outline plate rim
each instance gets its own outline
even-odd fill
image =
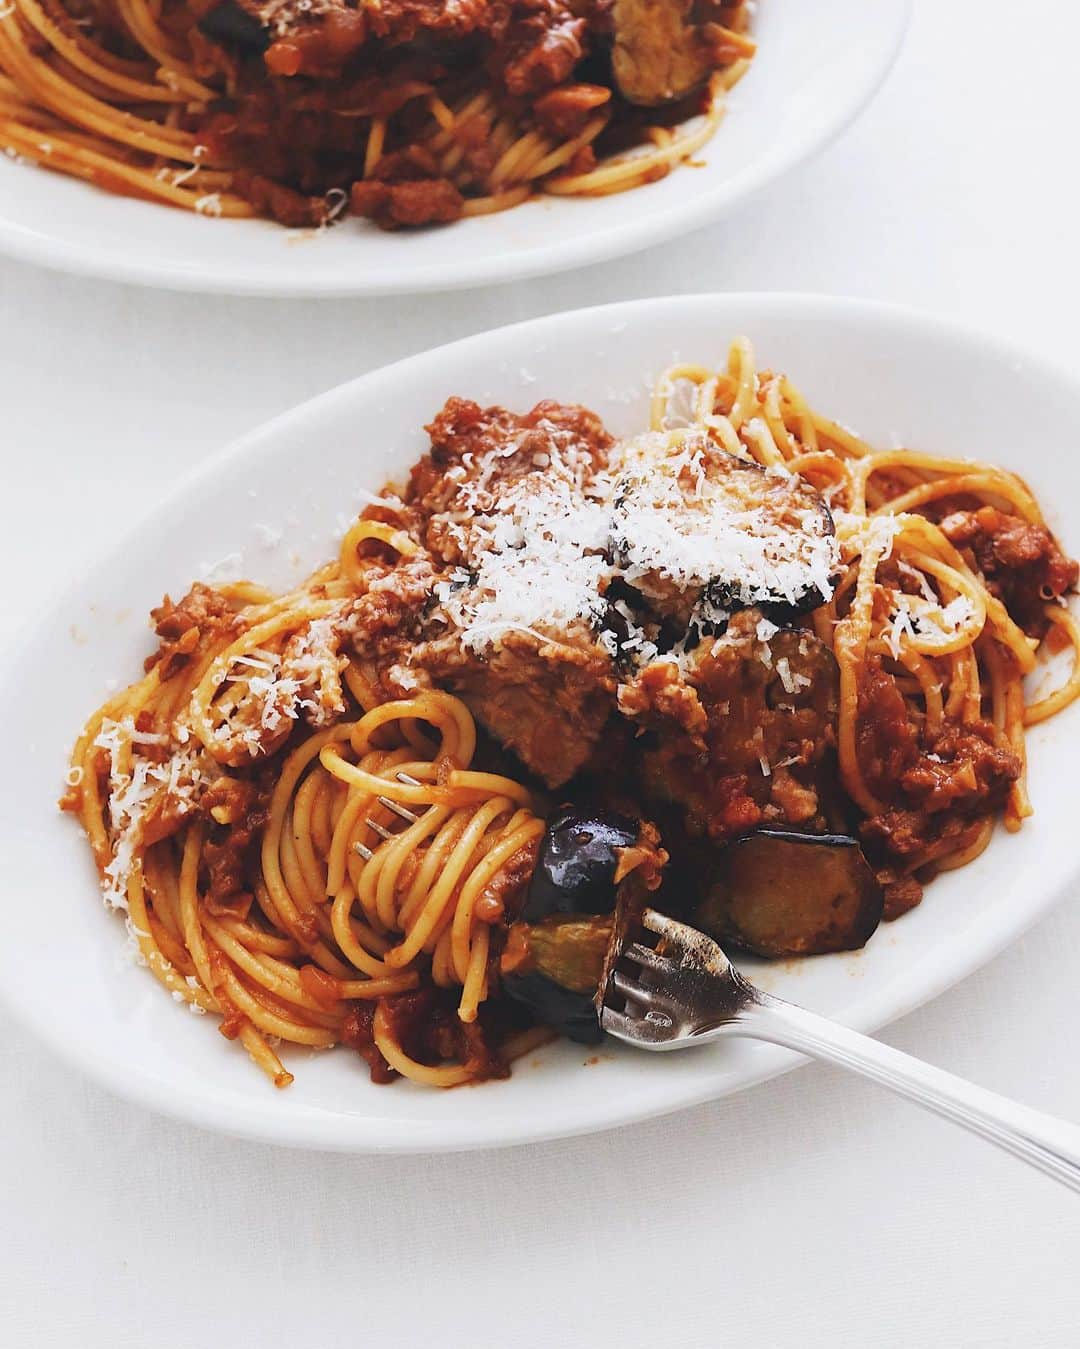
[[[819,154],[859,117],[883,85],[902,51],[914,9],[914,0],[889,0],[888,24],[871,60],[853,84],[852,97],[820,126],[794,136],[780,154],[763,157],[741,172],[696,197],[688,195],[677,210],[652,215],[638,222],[628,213],[611,228],[565,243],[551,242],[522,254],[503,255],[496,251],[463,264],[453,258],[394,276],[364,275],[359,268],[345,277],[291,275],[288,268],[279,268],[273,276],[229,276],[227,262],[218,262],[209,270],[179,262],[142,260],[133,252],[103,250],[89,244],[65,241],[0,216],[0,255],[67,274],[185,293],[274,298],[317,298],[382,297],[401,294],[444,293],[535,279],[621,258],[702,228],[788,172]]]
[[[178,1096],[164,1075],[126,1072],[122,1054],[70,1044],[59,1024],[30,1017],[0,982],[0,1007],[65,1064],[125,1100],[187,1124],[260,1143],[359,1154],[428,1154],[508,1147],[591,1134],[672,1114],[755,1087],[809,1061],[793,1052],[764,1045],[757,1064],[736,1083],[716,1084],[707,1075],[663,1101],[642,1106],[610,1105],[600,1094],[587,1120],[562,1120],[554,1115],[517,1124],[513,1138],[505,1137],[506,1121],[396,1120],[390,1138],[385,1122],[350,1112],[348,1136],[342,1131],[342,1113],[308,1106],[301,1137],[296,1116],[288,1122],[265,1105]],[[495,328],[416,353],[345,382],[270,419],[213,452],[183,474],[106,547],[93,553],[87,571],[104,564],[174,511],[176,502],[215,478],[228,463],[252,453],[263,439],[275,438],[340,402],[347,404],[394,371],[421,359],[457,353],[529,328],[539,338],[586,318],[617,322],[630,317],[647,320],[651,309],[698,308],[719,302],[756,307],[763,317],[817,318],[824,323],[838,315],[899,328],[968,347],[989,360],[1006,361],[1080,388],[1080,374],[1024,345],[955,318],[931,314],[912,306],[808,292],[736,292],[715,294],[663,296],[574,309]],[[1072,872],[1005,923],[989,921],[1009,902],[1002,898],[986,910],[987,921],[973,929],[961,961],[930,951],[921,958],[922,978],[892,997],[871,993],[843,1023],[865,1032],[876,1032],[957,985],[1016,941],[1070,892],[1080,875],[1080,858]],[[57,611],[82,593],[82,585],[74,580],[50,589],[38,614],[15,627],[7,652],[47,636]],[[20,685],[17,659],[0,660],[0,699]]]

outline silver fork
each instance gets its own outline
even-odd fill
[[[378,795],[375,800],[383,807],[408,824],[416,824],[420,817],[404,806],[383,795]],[[396,837],[396,833],[367,815],[363,822],[383,840],[388,841]],[[375,852],[359,842],[355,842],[352,849],[367,862],[372,860]],[[414,786],[421,785],[418,779],[404,772],[398,771],[395,775],[399,781]]]
[[[647,908],[640,917],[643,933],[617,931],[598,998],[601,1025],[611,1036],[634,1046],[657,1051],[679,1050],[733,1035],[767,1041],[849,1069],[974,1132],[1073,1189],[1080,1192],[1080,1128],[1024,1106],[756,988],[737,971],[716,942],[692,928]]]

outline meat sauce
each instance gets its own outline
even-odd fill
[[[214,159],[241,166],[234,185],[261,211],[290,226],[312,226],[328,219],[327,193],[339,189],[350,211],[390,230],[452,222],[465,212],[464,187],[484,196],[495,159],[490,148],[491,116],[482,112],[458,132],[460,159],[452,183],[420,143],[432,125],[422,95],[471,70],[483,67],[497,99],[505,99],[527,128],[532,121],[560,138],[577,134],[591,110],[611,100],[612,92],[571,78],[589,50],[589,30],[603,32],[606,4],[584,17],[557,0],[384,0],[380,5],[351,8],[343,3],[314,0],[303,8],[234,0],[206,8],[209,15],[237,5],[253,24],[250,48],[229,40],[226,34],[242,30],[202,13],[203,29],[220,40],[204,40],[206,66],[229,74],[231,95],[215,103],[198,133]],[[372,118],[392,119],[393,142],[368,174],[362,176]]]
[[[452,992],[430,987],[373,1001],[359,999],[352,1004],[345,1020],[342,1042],[354,1049],[369,1066],[372,1081],[380,1085],[393,1081],[397,1075],[380,1052],[374,1038],[374,1016],[380,1007],[388,1021],[391,1033],[406,1055],[420,1063],[434,1066],[447,1061],[460,1062],[475,1082],[509,1077],[511,1069],[497,1048],[513,1030],[524,1024],[512,1005],[491,998],[482,1004],[476,1022],[462,1023],[456,1012],[457,997]]]
[[[1012,616],[1029,635],[1042,638],[1046,631],[1045,606],[1048,601],[1058,600],[1076,589],[1080,569],[1077,562],[1065,556],[1047,529],[987,506],[974,511],[957,511],[941,520],[941,530],[967,557],[984,579],[990,592],[1003,602]]]
[[[391,230],[449,223],[465,214],[468,196],[487,197],[501,190],[493,171],[506,146],[496,125],[513,124],[520,136],[538,132],[565,143],[578,135],[601,108],[607,119],[598,143],[606,154],[645,140],[648,126],[672,117],[680,122],[700,110],[709,73],[753,53],[753,43],[699,18],[682,0],[598,0],[586,5],[577,0],[383,0],[377,5],[355,5],[348,0],[187,0],[196,25],[191,34],[200,76],[223,79],[229,93],[211,104],[195,132],[212,160],[234,167],[234,187],[261,212],[295,228],[320,225],[346,210]],[[454,130],[452,167],[425,148],[435,127],[428,98],[434,90],[445,106],[463,106],[476,92],[478,75],[488,96]],[[597,163],[594,147],[584,144],[563,167],[570,174],[586,172]],[[368,155],[372,126],[378,124],[387,132],[373,163]],[[714,42],[712,30],[727,35],[729,47]]]
[[[259,873],[258,854],[263,831],[269,816],[269,804],[277,774],[264,769],[249,779],[224,774],[209,786],[201,799],[200,808],[208,827],[203,851],[204,883],[207,907],[216,917],[225,913],[245,919],[252,902],[255,880]]]
[[[922,890],[919,878],[909,873],[911,858],[925,863],[958,843],[990,813],[1000,808],[1023,767],[1017,755],[995,743],[994,727],[982,719],[962,727],[947,722],[938,736],[921,739],[913,726],[895,679],[876,661],[871,661],[859,693],[858,757],[866,783],[887,808],[861,821],[858,831],[885,887],[885,918],[895,918],[920,902]]]
[[[613,441],[594,414],[583,408],[544,401],[522,416],[461,399],[451,399],[428,428],[433,448],[412,470],[400,522],[408,527],[427,556],[405,561],[400,587],[380,578],[376,627],[357,621],[364,649],[374,652],[387,695],[404,696],[421,681],[433,682],[461,696],[483,727],[550,787],[569,781],[597,746],[613,710],[616,684],[613,662],[587,625],[573,626],[556,638],[513,632],[506,635],[495,650],[480,654],[466,647],[455,632],[429,621],[431,567],[446,577],[470,562],[473,541],[463,521],[494,507],[502,492],[533,477],[542,477],[553,453],[578,465],[586,480],[604,468]],[[428,581],[426,590],[411,584],[411,579],[421,573]]]

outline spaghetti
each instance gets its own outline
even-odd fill
[[[597,197],[654,181],[694,155],[714,133],[724,114],[725,93],[744,73],[754,52],[744,0],[724,0],[713,7],[715,21],[693,30],[696,83],[666,108],[636,106],[622,94],[611,57],[626,39],[617,22],[634,23],[633,0],[615,6],[568,8],[559,0],[518,0],[514,5],[387,2],[354,8],[336,0],[115,0],[12,0],[0,9],[0,142],[11,155],[124,194],[216,216],[268,215],[290,226],[324,225],[351,211],[387,228],[436,223],[510,208],[537,192]]]
[[[338,558],[283,597],[246,582],[194,589],[152,613],[159,644],[141,680],[111,698],[88,722],[74,750],[64,805],[81,818],[111,907],[125,911],[134,952],[179,1003],[213,1014],[278,1086],[292,1081],[277,1046],[349,1044],[366,1058],[377,1081],[397,1075],[440,1087],[497,1075],[550,1033],[506,998],[506,983],[523,949],[520,924],[554,798],[521,782],[521,764],[571,802],[588,801],[659,820],[673,861],[700,860],[764,823],[818,835],[856,833],[884,889],[886,918],[910,909],[933,874],[967,864],[988,845],[999,810],[1012,830],[1031,812],[1025,780],[1024,729],[1058,712],[1080,695],[1080,627],[1063,602],[1078,580],[1022,479],[989,465],[906,450],[877,450],[812,408],[786,376],[757,369],[749,342],[736,341],[724,370],[680,364],[662,374],[653,396],[648,437],[616,446],[591,412],[544,402],[525,417],[452,399],[430,428],[434,451],[415,467],[403,498],[386,492],[346,531]],[[669,533],[665,569],[648,551],[651,512],[667,510],[677,481],[698,513],[679,522],[738,557],[740,529],[771,558],[770,586],[806,567],[782,597],[746,594],[750,570],[702,588],[678,568],[684,534]],[[1072,666],[1052,692],[1028,698],[1024,688],[1041,655],[1069,648]],[[661,854],[623,831],[619,878]],[[794,544],[762,530],[762,512],[779,502]],[[634,554],[611,523],[633,509]]]

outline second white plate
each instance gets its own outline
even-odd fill
[[[0,158],[0,251],[39,264],[107,278],[185,290],[273,296],[366,295],[452,289],[546,274],[625,254],[705,224],[821,147],[858,113],[888,72],[906,27],[911,0],[762,0],[754,30],[761,46],[751,70],[734,91],[728,116],[701,156],[704,168],[683,167],[660,182],[618,197],[592,200],[546,197],[497,215],[467,220],[447,228],[389,235],[355,219],[323,232],[294,232],[267,221],[217,220],[109,194],[77,181]]]

